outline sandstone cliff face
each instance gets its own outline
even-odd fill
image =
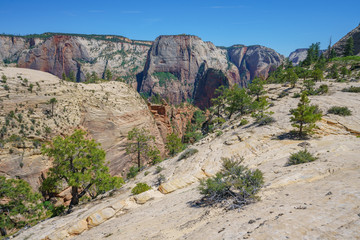
[[[0,62],[4,61],[5,63],[16,62],[18,58],[20,53],[27,48],[29,48],[30,44],[29,43],[26,39],[19,37],[0,36]]]
[[[223,74],[221,70],[218,70],[211,68],[204,71],[200,74],[198,76],[195,83],[194,98],[194,104],[200,108],[203,109],[209,108],[212,104],[211,99],[218,96],[215,96],[215,90],[221,86],[222,85],[229,86],[230,84],[227,77]]]
[[[334,44],[332,48],[334,49],[338,57],[339,56],[344,56],[344,53],[347,40],[351,37],[353,37],[354,41],[354,55],[360,55],[360,24],[337,42]]]
[[[45,39],[35,38],[14,37],[6,36],[0,36],[0,60],[17,63],[21,67],[44,71],[51,73],[61,78],[64,72],[68,77],[71,71],[75,74],[77,81],[84,81],[87,73],[90,74],[94,71],[101,79],[107,69],[111,71],[113,75],[113,79],[120,77],[135,87],[136,89],[137,83],[136,75],[143,70],[147,53],[152,42],[140,41],[134,41],[123,37],[109,36],[101,36],[101,40],[95,37],[70,35],[52,35]]]
[[[272,49],[262,46],[257,45],[248,47],[241,45],[234,45],[228,49],[228,52],[230,61],[234,63],[239,70],[240,76],[243,81],[247,83],[256,77],[262,77],[267,78],[270,72],[274,70],[283,63],[284,57]]]
[[[300,62],[304,61],[306,59],[307,55],[307,53],[308,49],[304,48],[300,48],[302,49],[296,49],[295,51],[291,52],[288,58],[289,58],[289,62],[290,60],[294,66],[296,66],[300,64]]]
[[[10,90],[0,87],[0,101],[1,105],[0,114],[1,127],[5,125],[6,131],[0,138],[0,174],[13,178],[17,176],[28,181],[36,190],[39,185],[39,178],[42,172],[51,166],[51,162],[40,154],[40,145],[54,136],[71,134],[75,128],[85,129],[102,147],[107,153],[106,158],[111,174],[116,175],[122,175],[127,168],[132,165],[131,160],[124,151],[128,131],[135,127],[146,127],[156,138],[156,146],[164,153],[164,140],[146,104],[136,91],[125,84],[120,82],[110,82],[98,84],[86,84],[65,82],[50,74],[29,69],[11,68],[1,67],[0,76],[4,75],[8,78],[6,84]],[[57,102],[54,108],[54,116],[50,116],[51,106],[48,102],[51,98],[56,98]]]
[[[157,38],[150,49],[144,71],[144,77],[141,86],[140,91],[152,94],[160,94],[163,98],[168,98],[171,103],[178,103],[193,99],[194,86],[196,77],[202,64],[206,64],[207,67],[220,70],[231,79],[232,83],[240,83],[240,79],[238,74],[226,57],[226,50],[217,48],[211,42],[204,42],[199,38],[195,36],[181,35],[176,36],[161,36]]]

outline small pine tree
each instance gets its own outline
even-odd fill
[[[111,79],[112,81],[112,73],[108,68],[105,73],[106,77],[106,80],[110,81]]]
[[[265,95],[264,86],[265,82],[259,78],[257,77],[255,77],[249,85],[248,88],[249,90],[249,94],[254,96],[256,97],[256,101],[259,101],[260,95],[261,97],[264,93]]]
[[[347,56],[353,56],[354,54],[354,42],[353,37],[351,37],[347,39],[344,51],[344,55]]]
[[[286,70],[286,74],[285,74],[287,81],[289,81],[291,83],[291,87],[294,88],[298,79],[298,77],[296,73],[295,73],[293,68],[290,68]]]
[[[230,89],[229,90],[226,96],[227,104],[225,108],[225,109],[228,113],[228,118],[230,119],[233,114],[237,111],[239,111],[241,115],[243,115],[248,112],[251,108],[252,101],[251,97],[247,94],[247,92],[244,88],[240,88],[237,84]]]
[[[172,133],[168,135],[167,134],[166,141],[166,147],[169,152],[170,156],[173,156],[178,153],[184,149],[184,146],[181,140],[176,133]]]
[[[307,96],[307,92],[303,90],[300,100],[296,109],[291,109],[290,112],[293,116],[290,119],[291,123],[292,121],[292,126],[298,128],[299,132],[298,133],[299,137],[303,137],[304,135],[309,134],[311,133],[312,129],[316,127],[315,122],[321,120],[322,114],[318,112],[318,110],[317,106],[314,106],[310,105],[310,101],[308,97]]]
[[[130,131],[129,130],[128,135],[127,137],[129,141],[127,144],[126,149],[126,153],[135,156],[136,161],[138,169],[139,169],[140,171],[142,162],[145,160],[153,158],[158,158],[157,154],[155,154],[160,152],[155,150],[158,149],[154,146],[151,146],[155,140],[155,137],[151,135],[149,131],[144,128],[139,129],[135,127]]]

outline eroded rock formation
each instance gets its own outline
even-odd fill
[[[339,56],[344,56],[346,43],[349,38],[352,37],[354,41],[354,55],[360,55],[360,25],[359,25],[351,31],[337,42],[334,44],[332,48],[334,49],[338,57]]]

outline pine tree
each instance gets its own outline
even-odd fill
[[[256,96],[256,101],[259,101],[260,95],[261,97],[264,93],[265,94],[264,86],[265,82],[259,78],[257,77],[255,77],[249,85],[248,87],[250,96],[251,95]]]
[[[241,89],[238,85],[234,85],[229,91],[226,97],[227,103],[225,109],[228,113],[228,118],[230,119],[233,114],[238,111],[239,111],[241,115],[243,115],[248,112],[251,108],[252,101],[251,97],[247,93],[246,89],[242,88]]]
[[[294,88],[298,79],[298,76],[297,75],[292,68],[290,68],[286,70],[286,74],[285,74],[287,81],[289,81],[291,83],[291,87]]]
[[[169,152],[170,156],[173,156],[178,153],[184,149],[184,146],[181,140],[176,133],[170,133],[172,134],[168,134],[166,138],[166,147]]]
[[[26,181],[19,179],[7,179],[3,176],[0,176],[0,199],[3,201],[0,201],[0,231],[2,236],[6,236],[8,231],[16,228],[18,229],[23,227],[27,224],[31,225],[33,223],[37,222],[42,217],[45,212],[43,206],[40,201],[41,195],[38,193],[33,192],[30,186]]]
[[[154,158],[158,158],[159,157],[153,154],[153,153],[157,152],[155,146],[152,146],[154,141],[155,141],[155,137],[151,135],[149,131],[144,128],[139,129],[135,127],[130,131],[129,130],[127,138],[129,141],[126,148],[126,153],[135,156],[136,161],[138,169],[140,170],[142,162],[149,159],[152,160],[150,157]]]
[[[70,203],[68,212],[70,212],[73,206],[78,204],[81,197],[91,190],[89,189],[95,186],[98,191],[97,194],[116,188],[120,187],[123,181],[120,177],[112,177],[109,173],[109,169],[105,165],[105,151],[98,146],[100,145],[93,140],[89,140],[85,138],[86,132],[77,129],[73,134],[64,138],[59,136],[54,138],[52,142],[43,146],[42,149],[42,154],[46,155],[53,159],[53,167],[50,168],[49,175],[43,182],[40,190],[44,193],[51,194],[56,192],[57,188],[65,182],[71,189],[72,198]]]
[[[353,56],[354,54],[354,42],[353,37],[351,37],[347,39],[345,47],[344,54],[346,56]]]
[[[299,132],[298,133],[299,137],[303,137],[304,135],[309,134],[311,133],[312,129],[316,127],[315,122],[321,120],[322,114],[318,112],[318,110],[317,106],[310,105],[310,101],[308,97],[307,96],[307,92],[303,90],[300,100],[296,109],[291,109],[290,112],[293,116],[290,119],[291,123],[292,121],[292,126],[298,128]]]

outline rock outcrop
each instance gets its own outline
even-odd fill
[[[262,46],[252,46],[248,47],[241,45],[236,45],[227,49],[215,47],[211,42],[204,42],[196,36],[180,35],[174,36],[161,36],[157,38],[150,49],[144,71],[144,76],[141,83],[140,92],[144,92],[151,95],[158,94],[167,99],[172,103],[179,103],[188,100],[193,100],[196,105],[202,107],[209,107],[209,97],[213,96],[214,88],[226,82],[230,85],[237,84],[244,86],[256,76],[262,76],[266,78],[270,72],[280,65],[283,61],[284,57],[273,50]],[[200,88],[204,82],[213,86],[205,90]],[[214,75],[214,70],[218,71],[217,76]],[[212,72],[207,73],[210,68]]]
[[[232,79],[232,82],[240,83],[240,79],[236,71],[232,73],[233,65],[226,59],[226,50],[217,48],[210,42],[204,42],[199,37],[187,35],[178,35],[174,36],[161,36],[157,38],[150,49],[144,71],[144,77],[142,81],[140,91],[152,94],[158,94],[167,99],[172,103],[178,103],[193,99],[195,80],[201,67],[205,65],[210,68],[214,68],[222,71],[228,77]]]
[[[230,61],[239,69],[239,73],[242,80],[242,82],[248,83],[256,77],[262,77],[267,78],[270,72],[274,70],[283,63],[284,57],[278,53],[274,50],[263,46],[256,45],[247,47],[243,45],[234,45],[228,49],[228,53]]]
[[[85,81],[86,75],[95,72],[99,78],[104,77],[106,70],[111,70],[114,79],[119,77],[137,88],[137,75],[143,70],[147,54],[152,42],[140,41],[134,41],[123,37],[113,36],[54,34],[44,34],[44,36],[24,37],[0,36],[0,59],[6,63],[16,63],[19,67],[39,70],[51,73],[61,78],[63,73],[68,77],[71,71],[75,76],[77,81]]]
[[[291,63],[295,66],[299,65],[300,63],[301,62],[305,60],[307,56],[307,53],[308,49],[306,48],[302,48],[300,49],[296,49],[295,51],[291,52],[288,58]]]
[[[164,140],[147,105],[135,90],[124,83],[114,81],[100,84],[86,84],[66,82],[48,73],[28,69],[1,67],[0,76],[4,75],[7,77],[6,84],[8,88],[0,87],[0,94],[1,107],[0,112],[0,122],[5,128],[5,132],[1,129],[0,147],[0,174],[9,177],[17,177],[27,180],[36,190],[39,185],[39,178],[42,172],[51,166],[51,161],[41,155],[40,148],[42,143],[49,140],[54,136],[71,134],[74,128],[84,128],[101,146],[106,152],[106,158],[111,174],[116,175],[124,175],[126,170],[132,165],[131,160],[125,153],[125,145],[127,141],[127,133],[134,127],[143,127],[150,130],[151,134],[156,137],[156,146],[164,153]],[[52,114],[51,106],[48,102],[52,98],[56,98],[57,102],[54,106],[54,113]],[[70,199],[64,199],[65,203]]]
[[[337,42],[331,47],[336,51],[337,56],[344,56],[346,43],[349,38],[352,37],[354,41],[354,55],[360,55],[360,25],[359,25],[351,31]]]

